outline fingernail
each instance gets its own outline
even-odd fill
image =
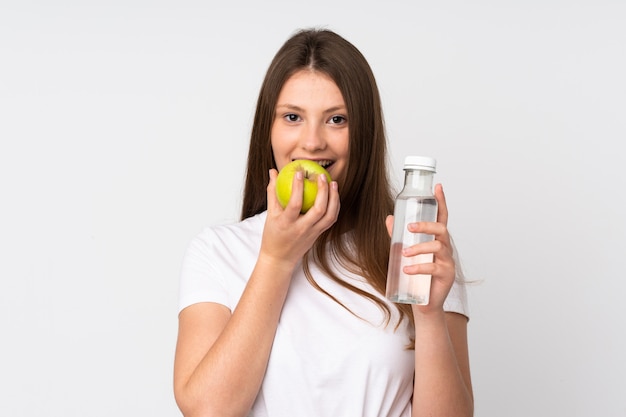
[[[296,179],[301,180],[303,179],[303,172],[301,171],[296,171]]]

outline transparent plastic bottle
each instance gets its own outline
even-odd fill
[[[430,157],[414,156],[406,156],[404,165],[405,177],[403,189],[396,198],[394,210],[394,224],[392,233],[386,289],[386,297],[393,302],[399,303],[425,305],[429,302],[431,275],[422,274],[410,275],[403,273],[403,267],[408,265],[433,262],[433,254],[424,254],[411,257],[402,256],[403,249],[419,243],[434,240],[434,235],[409,232],[407,227],[410,222],[434,222],[437,218],[437,203],[434,197],[433,190],[434,175],[436,171],[436,160]]]

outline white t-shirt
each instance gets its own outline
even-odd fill
[[[414,366],[414,351],[405,349],[414,333],[406,319],[395,329],[399,315],[393,304],[387,301],[393,313],[389,325],[385,326],[383,311],[371,301],[335,283],[311,263],[311,270],[318,284],[339,300],[355,314],[351,313],[329,297],[316,289],[308,282],[301,267],[295,271],[281,315],[263,383],[250,414],[255,417],[310,416],[374,417],[383,416],[393,417],[410,416]],[[257,260],[266,214],[265,212],[235,224],[205,228],[191,243],[185,256],[181,275],[179,309],[200,302],[215,302],[226,306],[232,311],[236,306]],[[468,315],[465,288],[455,283],[445,304],[444,309]],[[371,293],[376,293],[366,281],[335,264],[335,270],[348,282]]]

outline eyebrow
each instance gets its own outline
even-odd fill
[[[285,103],[287,104],[279,104],[275,107],[278,108],[284,108],[300,112],[304,112],[304,109],[296,105]],[[347,110],[345,105],[337,105],[324,110],[324,113],[329,113],[337,111],[345,111]]]

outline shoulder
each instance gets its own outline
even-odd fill
[[[189,246],[188,253],[204,253],[224,250],[231,251],[235,248],[240,247],[253,247],[257,245],[260,240],[263,230],[266,214],[265,212],[235,223],[216,225],[210,226],[203,229],[193,238]]]
[[[237,223],[206,227],[194,237],[188,247],[183,260],[180,280],[179,299],[179,310],[197,302],[213,302],[233,308],[253,268],[259,248],[264,224],[265,215],[263,213]]]
[[[184,281],[188,281],[190,277],[195,277],[199,280],[204,281],[211,276],[215,279],[227,275],[233,271],[240,271],[244,268],[259,250],[264,225],[265,213],[257,215],[236,223],[219,225],[204,228],[192,239],[188,246],[183,260],[182,277]]]

